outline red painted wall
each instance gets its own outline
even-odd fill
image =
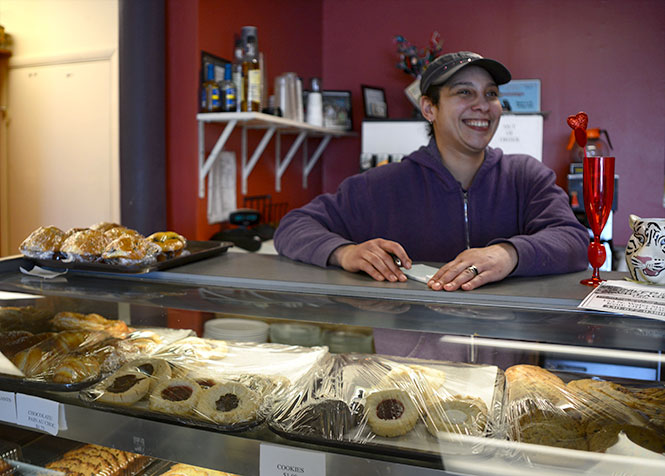
[[[583,109],[590,115],[590,126],[609,130],[613,143],[619,181],[619,208],[614,221],[615,244],[624,245],[629,235],[628,214],[659,217],[665,216],[662,204],[665,178],[665,27],[665,2],[658,0],[561,0],[554,2],[523,0],[325,0],[272,2],[263,0],[239,2],[202,0],[197,3],[169,0],[169,56],[176,64],[169,64],[169,189],[179,191],[170,200],[169,223],[177,229],[204,239],[212,228],[205,224],[205,200],[193,200],[196,196],[196,89],[198,85],[198,55],[201,48],[227,58],[231,55],[233,33],[246,24],[258,25],[260,48],[266,56],[269,80],[285,71],[296,71],[305,78],[320,74],[325,89],[350,89],[354,97],[354,128],[359,131],[362,118],[361,83],[384,87],[391,118],[409,117],[412,108],[402,92],[412,79],[394,66],[397,59],[393,36],[399,33],[417,45],[425,45],[434,29],[441,33],[445,52],[467,49],[501,60],[510,68],[515,78],[540,78],[542,83],[542,110],[550,112],[545,121],[543,161],[557,172],[560,185],[565,186],[569,157],[565,149],[570,131],[564,118]],[[277,199],[288,201],[290,207],[298,206],[322,191],[334,191],[341,180],[357,171],[360,137],[332,141],[310,179],[310,188],[301,191],[300,158],[290,166]],[[274,193],[274,153],[269,150],[249,179],[250,194]],[[196,20],[191,18],[192,5],[197,6]],[[177,45],[170,33],[182,36]],[[212,148],[212,137],[207,138],[207,148]]]
[[[220,225],[207,225],[206,198],[198,199],[198,137],[196,119],[201,49],[228,60],[233,59],[234,33],[240,33],[242,25],[255,25],[258,29],[259,48],[264,55],[270,93],[275,77],[285,72],[295,71],[309,84],[310,77],[321,77],[321,1],[290,0],[286,9],[281,2],[258,0],[238,2],[211,0],[186,1],[169,0],[167,4],[167,67],[168,113],[167,120],[168,136],[167,153],[169,190],[176,193],[169,193],[168,225],[191,239],[207,239],[221,229]],[[286,171],[282,181],[282,193],[275,192],[275,155],[273,139],[249,177],[248,184],[248,196],[270,194],[274,203],[288,203],[291,208],[309,201],[321,192],[321,166],[316,166],[308,178],[308,189],[302,189],[302,151],[297,154]],[[238,127],[224,149],[236,152],[238,159],[238,207],[242,206],[240,166],[240,131]],[[221,125],[208,125],[205,132],[206,154],[210,152],[223,128]],[[249,131],[248,157],[250,157],[263,132]],[[281,150],[283,157],[292,141],[293,137],[283,136]],[[309,141],[309,154],[315,149],[319,139]]]

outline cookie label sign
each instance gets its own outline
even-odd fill
[[[260,446],[260,476],[325,476],[325,454],[320,452],[296,449],[262,443]]]

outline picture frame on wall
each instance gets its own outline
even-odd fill
[[[364,108],[365,112],[365,117],[370,118],[379,118],[384,119],[388,117],[388,109],[384,89],[377,87],[365,85],[361,85],[362,91]]]
[[[323,127],[346,131],[350,131],[353,129],[352,116],[352,96],[351,91],[343,90],[322,90],[322,99]],[[305,96],[303,104],[307,104],[307,99]]]

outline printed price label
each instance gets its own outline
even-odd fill
[[[17,423],[16,403],[15,398],[15,394],[11,392],[0,391],[0,421],[11,423]]]
[[[325,454],[318,452],[288,448],[261,443],[260,448],[260,476],[325,476]]]
[[[17,424],[27,427],[37,429],[53,435],[57,435],[59,428],[59,411],[60,403],[49,400],[24,394],[16,394],[16,402]]]

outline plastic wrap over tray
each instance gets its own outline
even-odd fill
[[[139,474],[153,462],[153,458],[135,453],[92,444],[81,444],[65,440],[55,441],[50,439],[37,442],[32,446],[39,446],[30,450],[40,451],[40,460],[45,457],[45,461],[38,461],[45,469],[39,469],[35,473],[35,467],[30,471],[26,468],[21,468],[21,474],[63,474],[70,475],[93,474],[97,476],[130,476]]]
[[[502,371],[495,366],[462,364],[358,354],[338,354],[329,356],[310,375],[305,384],[293,389],[275,408],[270,423],[271,429],[286,437],[322,444],[366,450],[371,449],[419,458],[436,459],[440,457],[439,432],[495,437],[501,410],[504,380]],[[474,452],[473,448],[461,447],[453,442],[446,447],[448,452]]]
[[[274,344],[240,343],[194,337],[189,337],[162,347],[150,357],[130,361],[98,384],[81,393],[81,399],[94,405],[110,405],[124,407],[123,412],[144,416],[149,415],[159,418],[224,431],[240,431],[262,423],[279,397],[289,388],[295,384],[328,353],[325,347],[304,347]]]
[[[629,454],[637,450],[636,445],[657,455],[665,452],[665,387],[655,383],[633,381],[626,385],[607,379],[599,379],[567,373],[551,372],[538,366],[528,365],[517,365],[506,369],[507,397],[505,412],[505,423],[508,436],[514,441],[585,451],[616,453],[617,449],[624,454]],[[546,456],[532,455],[527,457],[536,462],[560,465],[562,460],[558,456],[553,461]]]
[[[0,371],[0,380],[10,380],[11,385],[44,390],[69,391],[81,389],[99,380],[104,375],[114,371],[125,362],[134,358],[154,352],[159,346],[171,341],[168,337],[163,337],[151,330],[139,330],[128,327],[123,321],[107,319],[98,314],[83,314],[72,312],[59,312],[46,321],[39,327],[28,327],[33,330],[14,330],[0,331],[0,351],[4,357]],[[180,331],[177,336],[181,338],[186,334]]]

